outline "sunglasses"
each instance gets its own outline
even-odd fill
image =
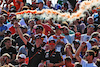
[[[88,57],[90,55],[86,54],[85,57]]]
[[[25,58],[18,57],[18,59],[23,59]]]
[[[93,26],[88,26],[94,28],[96,27]]]

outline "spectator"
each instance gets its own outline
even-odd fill
[[[65,37],[69,42],[70,43],[72,44],[71,35],[70,36],[68,27],[63,26],[62,31],[63,29],[63,31],[62,35],[65,36]]]
[[[18,22],[15,22],[15,27],[17,27],[17,30],[21,39],[22,39],[24,43],[28,49],[29,53],[28,51],[29,55],[29,60],[30,58],[28,65],[29,67],[33,66],[31,67],[35,66],[33,67],[38,67],[38,64],[42,61],[40,60],[44,60],[44,56],[45,58],[44,54],[45,56],[44,52],[44,51],[45,50],[41,49],[40,45],[41,47],[42,41],[41,37],[37,35],[35,38],[36,42],[35,44],[36,44],[33,48],[33,45],[27,41],[25,37],[21,36],[23,35],[21,29],[19,27]],[[32,62],[34,63],[31,63]]]
[[[74,63],[73,65],[72,60],[71,58],[67,56],[65,59],[65,67],[74,67]]]
[[[98,25],[96,33],[97,32],[99,32],[100,34],[100,25]]]
[[[82,35],[81,36],[82,39],[81,40],[86,42],[87,41],[91,38],[91,35],[94,31],[94,25],[91,24],[87,26],[87,33]]]
[[[10,63],[11,59],[11,57],[8,53],[4,53],[0,58],[0,60],[1,66],[0,67],[2,67],[2,66],[4,67],[7,66],[5,67],[9,66],[7,67],[13,67],[15,66]]]
[[[96,64],[98,67],[100,67],[100,59],[97,59]]]
[[[82,65],[80,63],[76,62],[74,67],[82,67]]]
[[[40,11],[43,9],[49,9],[49,7],[48,7],[43,4],[43,0],[36,0],[36,3],[38,3],[38,8],[35,10]]]
[[[49,40],[49,49],[50,47],[49,56],[47,59],[47,66],[50,67],[54,66],[59,67],[61,65],[63,65],[62,59],[59,51],[58,53],[55,49],[56,43],[55,45],[55,40]],[[49,61],[49,62],[48,63],[48,61]]]
[[[100,55],[99,51],[99,47],[98,46],[94,46],[90,49],[94,51],[96,55],[93,60],[94,63],[96,63],[96,60],[100,58],[99,55]]]
[[[43,34],[47,35],[47,37],[49,37],[54,34],[54,32],[50,27],[49,25],[42,23],[42,21],[36,18],[35,21],[36,19],[36,24],[38,25],[42,25],[44,29],[43,32]],[[51,21],[51,23],[52,23],[52,22]]]
[[[8,28],[4,25],[3,25],[5,17],[2,15],[0,15],[0,43],[1,41],[4,37],[4,34],[7,29]]]
[[[95,54],[93,50],[88,50],[85,55],[85,59],[87,60],[83,60],[83,59],[79,57],[79,54],[82,49],[82,47],[86,46],[86,44],[87,43],[83,42],[78,49],[75,55],[75,58],[81,63],[83,67],[97,67],[95,63],[93,63],[93,61]]]
[[[63,49],[66,43],[67,45],[68,41],[65,37],[61,35],[62,31],[60,30],[62,30],[60,25],[57,26],[55,26],[56,34],[52,36],[49,37],[49,40],[54,39],[57,45],[56,46],[56,50],[60,52],[63,51],[61,52],[65,51]]]
[[[73,45],[75,50],[76,51],[80,45],[81,44],[79,40],[75,39],[77,40],[73,41]]]
[[[23,63],[24,65],[25,63],[26,56],[24,54],[20,54],[18,57],[18,61],[19,65],[14,66],[17,67],[21,67]]]
[[[13,62],[15,60],[16,54],[17,53],[15,47],[12,46],[12,41],[10,37],[5,37],[3,40],[3,41],[5,45],[6,46],[2,47],[1,51],[1,55],[5,54],[3,53],[8,53],[11,57],[11,62]]]
[[[14,6],[16,7],[16,11],[20,11],[24,5],[25,1],[26,0],[13,0]]]
[[[44,33],[43,35],[43,29],[44,29],[41,25],[37,25],[36,30],[36,35],[34,36],[38,35],[42,37],[43,39],[43,45],[41,45],[43,48],[44,46],[47,42],[47,37]]]
[[[92,47],[93,46],[97,46],[97,39],[93,38],[91,39],[87,42],[87,47],[89,51]]]

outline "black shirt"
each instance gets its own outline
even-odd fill
[[[55,50],[49,51],[49,57],[45,59],[47,60],[50,60],[50,63],[55,63],[53,64],[61,62],[62,60],[60,52],[58,52],[54,49]]]
[[[28,67],[38,67],[38,64],[42,61],[40,60],[44,60],[45,56],[45,50],[41,49],[41,47],[37,48],[37,47],[32,45],[31,43],[27,42],[26,48],[27,46],[28,49],[29,61]]]
[[[16,39],[16,44],[17,42],[19,47],[20,47],[24,45],[25,45],[21,38],[18,36]]]
[[[1,55],[5,54],[3,53],[8,53],[11,57],[11,59],[13,54],[17,54],[17,52],[15,48],[15,47],[12,46],[8,49],[6,49],[5,45],[1,50]]]

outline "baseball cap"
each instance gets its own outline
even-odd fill
[[[8,53],[5,53],[1,56],[5,57],[3,56],[7,56],[8,58],[12,58],[11,57]]]
[[[36,3],[44,3],[44,1],[42,0],[36,0]]]
[[[89,42],[97,42],[97,39],[96,38],[92,38]]]
[[[76,36],[80,36],[82,34],[80,32],[76,32],[75,35]]]
[[[21,54],[17,57],[24,59],[26,59],[26,56],[23,54]]]

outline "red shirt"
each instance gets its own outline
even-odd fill
[[[13,0],[14,5],[14,7],[15,5],[17,12],[20,7],[20,3],[24,1],[22,0]]]
[[[13,34],[16,32],[14,27],[13,26],[8,29],[12,32],[10,33]]]
[[[73,63],[72,66],[69,67],[74,67],[75,65]],[[65,67],[67,66],[62,66]]]
[[[45,28],[44,29],[43,33],[46,35],[50,34],[48,33],[51,32],[52,29],[50,28],[51,27],[45,24],[43,24],[41,25]]]

